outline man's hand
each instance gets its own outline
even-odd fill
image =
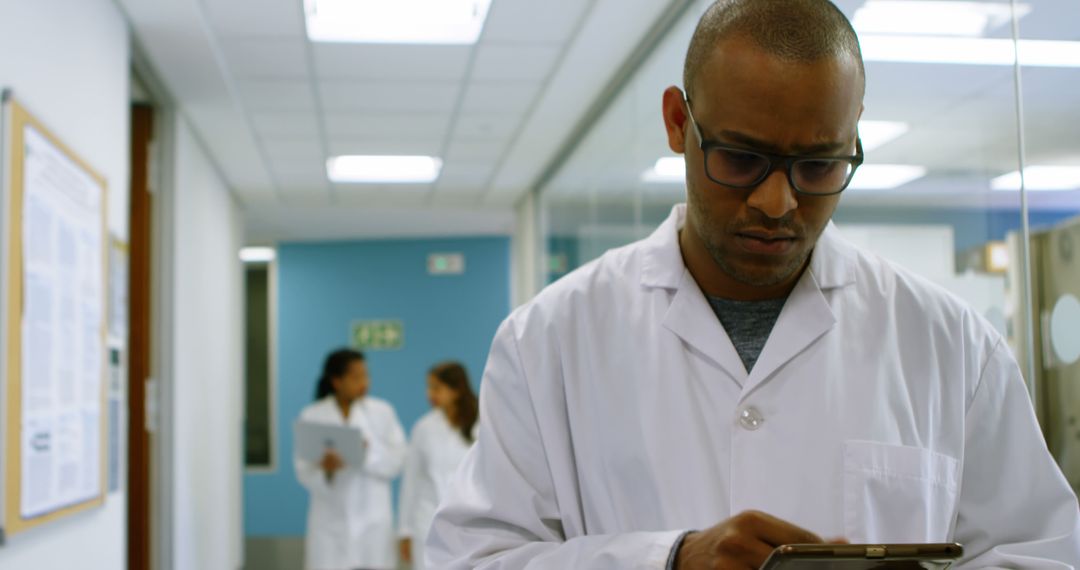
[[[761,512],[748,511],[731,518],[707,530],[688,534],[676,555],[676,570],[759,569],[775,547],[787,544],[818,544],[823,542],[821,538],[806,530]]]

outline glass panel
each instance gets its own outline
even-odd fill
[[[991,190],[994,179],[1017,168],[1018,142],[1013,68],[1007,58],[993,65],[949,62],[925,63],[917,55],[939,37],[1012,43],[1008,4],[987,1],[971,3],[986,21],[977,30],[957,25],[941,30],[939,17],[881,18],[871,0],[837,2],[860,31],[867,62],[868,87],[861,130],[867,161],[843,197],[834,219],[849,239],[959,294],[1006,334],[1006,264],[1000,259],[1006,234],[1021,227],[1019,193]],[[549,282],[614,247],[645,236],[686,196],[680,162],[657,162],[676,157],[668,148],[660,111],[661,94],[668,85],[680,85],[686,46],[699,17],[710,2],[702,1],[687,13],[643,65],[542,193],[548,227]],[[908,42],[898,54],[889,48],[898,38]]]
[[[1049,446],[1074,488],[1080,491],[1080,363],[1076,357],[1080,339],[1080,304],[1076,300],[1080,295],[1080,139],[1074,125],[1080,125],[1080,107],[1076,94],[1080,92],[1080,34],[1076,25],[1080,20],[1080,3],[1076,0],[1038,0],[1019,20],[1026,167],[1024,180],[1030,208],[1031,293],[1033,349],[1030,354],[1035,377],[1037,408]],[[1023,242],[1018,234],[1012,241],[1015,250]],[[1019,347],[1019,354],[1028,355],[1027,347]],[[1057,61],[1045,61],[1049,52]]]
[[[1018,147],[1014,73],[1010,58],[977,62],[978,57],[965,57],[966,50],[991,53],[989,46],[1003,47],[1007,57],[1012,45],[1012,29],[1008,2],[986,1],[951,5],[963,11],[948,18],[933,13],[944,6],[930,1],[901,6],[904,13],[887,13],[900,4],[870,1],[841,4],[860,36],[867,68],[867,94],[860,129],[866,148],[866,162],[833,218],[848,239],[952,291],[990,321],[1000,332],[1009,336],[1007,282],[1022,275],[1009,276],[1005,242],[1008,233],[1022,228],[1019,193],[994,190],[996,178],[1018,167]]]
[[[1015,77],[1012,4],[1001,0],[978,0],[962,3],[913,2],[905,4],[865,0],[840,0],[836,3],[854,23],[862,42],[867,72],[867,92],[860,130],[867,160],[843,197],[833,219],[849,240],[942,286],[967,301],[1005,335],[1022,362],[1032,333],[1026,323],[1026,266],[1020,249],[1023,221],[1020,191],[1010,189],[1009,174],[1019,170],[1019,120]],[[661,92],[669,85],[680,85],[684,52],[698,18],[710,2],[703,0],[687,13],[633,77],[541,194],[548,224],[549,282],[607,250],[648,234],[686,194],[678,158],[669,151],[660,112]],[[1073,118],[1079,108],[1070,96],[1077,90],[1056,82],[1075,77],[1076,67],[1036,69],[1028,87],[1028,109],[1039,108],[1028,126],[1033,164],[1079,164],[1080,158],[1070,146],[1080,139],[1059,125],[1078,123]],[[1019,2],[1016,7],[1025,39],[1068,39],[1078,3],[1072,0],[1055,0],[1047,2]],[[1060,222],[1077,211],[1075,193],[1033,193],[1031,222],[1037,228]],[[1065,57],[1052,51],[1033,55],[1044,60]],[[943,16],[934,10],[960,10]]]
[[[661,95],[668,85],[681,85],[682,63],[689,38],[701,14],[710,3],[703,1],[694,6],[661,43],[617,97],[542,193],[548,228],[549,282],[600,255],[608,249],[626,244],[646,236],[667,217],[673,205],[685,200],[680,163],[676,163],[674,178],[653,171],[657,161],[663,158],[679,158],[669,150],[661,115]]]
[[[1080,300],[1080,122],[1080,0],[974,0],[966,2],[886,2],[878,0],[836,0],[858,30],[865,58],[868,84],[860,130],[867,160],[842,198],[833,220],[848,240],[947,289],[983,315],[1007,339],[1037,397],[1036,408],[1053,453],[1076,489],[1080,491],[1080,363],[1076,321]],[[663,89],[680,84],[684,53],[697,19],[710,2],[702,1],[689,11],[615,99],[546,187],[540,189],[547,227],[546,243],[550,261],[549,280],[554,280],[612,248],[647,235],[686,194],[679,161],[668,149],[660,108]],[[1019,181],[1022,165],[1026,165],[1024,191]]]

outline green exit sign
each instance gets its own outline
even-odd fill
[[[371,321],[356,321],[352,322],[351,341],[353,348],[364,351],[400,350],[404,344],[404,327],[401,320],[373,320]]]

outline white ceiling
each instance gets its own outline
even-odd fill
[[[430,46],[310,43],[306,38],[302,0],[118,0],[131,22],[136,39],[213,156],[245,209],[249,242],[442,233],[507,233],[512,227],[511,207],[535,182],[589,106],[652,25],[683,0],[494,0],[479,42],[474,46]],[[327,182],[324,161],[335,154],[422,154],[443,157],[445,166],[438,182],[428,185],[343,185]]]
[[[906,122],[912,128],[905,136],[867,154],[867,164],[917,164],[929,167],[930,176],[892,191],[846,191],[844,203],[895,204],[961,208],[1016,208],[1020,201],[1015,193],[991,192],[990,181],[996,176],[1018,169],[1018,146],[1014,79],[1012,67],[871,62],[867,63],[868,87],[864,118]],[[631,199],[649,203],[679,200],[685,191],[680,183],[668,184],[643,183],[639,177],[661,156],[670,156],[660,112],[661,93],[667,85],[681,85],[682,62],[692,29],[708,1],[701,0],[654,53],[573,155],[549,187],[550,195],[564,201]],[[1080,68],[1024,68],[1022,72],[1027,164],[1080,164],[1080,139],[1073,125],[1080,125]],[[1021,38],[1080,41],[1080,3],[1076,0],[1030,0],[1033,11],[1021,21]],[[1030,192],[1033,208],[1080,210],[1080,192]],[[850,17],[865,0],[841,0],[837,3]],[[995,31],[998,37],[1011,37],[1009,26]]]

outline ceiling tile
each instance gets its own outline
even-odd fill
[[[488,198],[501,204],[513,202],[533,185],[543,169],[558,152],[573,128],[611,79],[611,75],[635,48],[661,15],[672,7],[671,3],[651,0],[592,1],[589,17],[568,47],[569,51],[535,103],[514,145],[508,149],[503,164],[492,185]],[[684,46],[692,31],[696,8],[691,8],[666,39]],[[651,57],[646,66],[659,65],[681,67],[681,62],[653,61]],[[543,9],[565,9],[560,1],[552,8],[544,1]],[[664,84],[657,92],[656,98],[663,89]],[[498,198],[504,192],[508,198]]]
[[[328,186],[325,170],[324,161],[315,161],[277,160],[272,162],[271,168],[282,192],[301,190],[315,190],[319,189],[326,190]]]
[[[343,78],[386,80],[435,80],[458,81],[463,79],[467,67],[471,46],[448,46],[317,43],[313,45],[317,76],[322,79]]]
[[[280,161],[292,162],[305,161],[317,163],[325,159],[320,142],[315,139],[264,139],[263,144],[270,164]]]
[[[326,113],[351,112],[398,112],[425,113],[448,112],[453,110],[460,88],[458,83],[450,82],[367,82],[341,81],[322,81],[319,87],[324,109]]]
[[[541,81],[548,76],[561,51],[558,45],[526,45],[494,44],[485,42],[478,50],[471,76],[472,80],[524,80]]]
[[[266,111],[306,111],[315,109],[311,86],[306,80],[279,80],[275,81],[239,81],[239,90],[248,109],[253,112]]]
[[[440,182],[453,182],[458,183],[465,182],[478,184],[484,182],[490,177],[494,170],[494,165],[489,161],[472,161],[461,160],[457,161],[448,161],[440,173]]]
[[[477,203],[484,197],[485,193],[483,188],[461,186],[463,187],[441,187],[430,197],[429,202],[432,206],[445,207],[476,207]]]
[[[455,140],[450,143],[444,159],[448,165],[458,161],[469,163],[486,162],[495,163],[506,150],[506,145],[500,141],[493,142],[468,140],[468,141]]]
[[[260,136],[272,138],[318,138],[319,134],[315,113],[310,111],[303,112],[263,112],[253,113],[252,119],[256,130]]]
[[[361,138],[393,138],[443,140],[449,126],[450,118],[449,113],[423,114],[357,113],[335,113],[326,115],[327,135],[334,138],[344,137]]]
[[[463,114],[458,116],[453,135],[456,140],[509,140],[520,126],[520,118],[514,115],[496,114]]]
[[[522,43],[562,43],[569,39],[577,22],[591,3],[580,0],[546,0],[542,2],[534,0],[496,0],[491,6],[485,26],[483,41]]]
[[[324,179],[316,179],[284,176],[279,179],[279,191],[283,197],[287,194],[292,195],[301,194],[322,195],[329,195],[329,183]]]
[[[217,32],[223,36],[289,36],[300,38],[306,34],[301,0],[217,0],[202,3],[206,8],[207,16]]]
[[[241,79],[306,79],[308,75],[306,56],[302,39],[296,38],[235,38],[222,40],[223,52],[234,77]]]
[[[383,138],[371,139],[339,138],[332,138],[329,142],[329,151],[332,156],[345,155],[418,155],[435,156],[439,155],[441,148],[441,141],[432,139],[400,139],[392,140]]]
[[[295,208],[300,208],[324,206],[331,206],[334,202],[334,198],[330,191],[324,187],[312,190],[296,189],[282,190],[280,201],[283,207],[279,209],[278,217],[284,218],[280,223],[287,228],[287,234],[292,239],[317,231],[317,224],[312,224],[310,220],[299,221],[285,212],[291,212],[295,214]]]
[[[333,187],[336,204],[347,207],[351,206],[370,207],[374,204],[401,206],[418,206],[426,204],[431,188],[430,184],[417,185],[413,184],[389,185],[343,184],[335,184]]]
[[[470,194],[482,192],[486,187],[494,171],[494,161],[470,162],[460,160],[458,161],[448,161],[444,166],[436,185],[436,194],[446,193],[459,194]]]
[[[230,187],[239,191],[273,190],[273,185],[266,164],[258,149],[257,139],[241,116],[237,115],[235,106],[229,100],[214,100],[206,103],[197,103],[185,105],[184,110],[196,130],[206,142],[208,153],[221,168]]]
[[[276,207],[279,203],[279,195],[275,192],[271,190],[249,190],[243,191],[237,190],[236,195],[245,207],[255,206],[266,207]]]
[[[490,113],[524,115],[528,110],[541,87],[539,82],[473,82],[468,86],[464,101],[461,109],[463,113]]]

